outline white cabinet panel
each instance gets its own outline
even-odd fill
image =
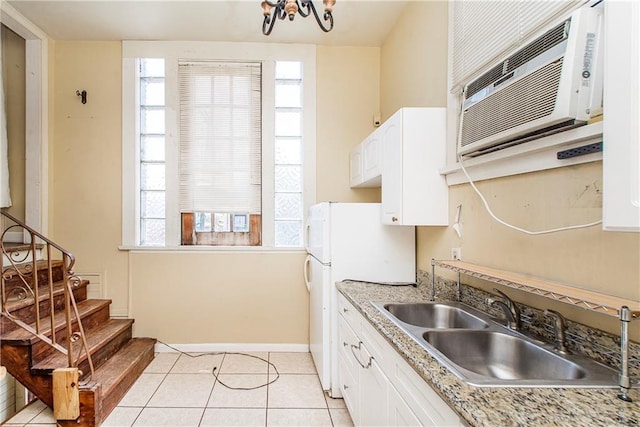
[[[346,404],[355,426],[409,426],[416,425],[439,426],[461,426],[461,421],[457,415],[440,397],[407,363],[343,295],[338,295],[339,310],[340,349],[339,354],[340,382]]]
[[[362,144],[358,144],[350,153],[350,187],[357,187],[363,183],[363,171]]]
[[[640,231],[640,4],[636,2],[605,2],[605,74],[604,109],[605,113],[603,127],[604,148],[603,159],[603,229],[610,231]]]
[[[388,409],[387,390],[389,386],[389,382],[375,360],[368,353],[365,345],[362,343],[361,360],[363,366],[360,372],[359,382],[360,390],[360,421],[362,426],[383,426],[389,426],[387,413]]]
[[[411,410],[407,404],[398,393],[392,385],[388,391],[388,397],[389,407],[388,420],[390,426],[421,426],[421,422]]]
[[[350,152],[350,186],[353,188],[373,188],[381,186],[382,160],[383,162],[381,140],[378,128]]]
[[[439,173],[439,169],[445,165],[446,135],[446,108],[402,108],[380,126],[384,157],[382,177],[382,223],[392,225],[426,225],[443,226],[448,225],[448,189],[445,177]]]
[[[374,131],[362,144],[362,159],[363,181],[369,183],[372,187],[375,184],[380,187],[382,170],[382,149],[379,131]]]

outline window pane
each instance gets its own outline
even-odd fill
[[[301,164],[301,141],[299,138],[289,139],[277,138],[275,141],[275,164]]]
[[[156,246],[163,246],[165,243],[165,219],[141,219],[141,245]]]
[[[164,191],[143,191],[141,194],[141,216],[144,218],[165,218],[165,195]]]
[[[141,161],[165,161],[165,140],[163,136],[141,136]]]
[[[301,86],[298,84],[294,84],[279,83],[276,84],[275,101],[275,107],[301,107]]]
[[[208,212],[195,212],[195,232],[212,232],[212,223],[211,219],[212,215]]]
[[[141,60],[141,77],[164,77],[164,59],[159,59],[145,58]]]
[[[301,237],[302,231],[302,221],[275,221],[275,246],[302,246],[302,241]]]
[[[141,164],[141,190],[165,190],[165,164]]]
[[[275,216],[276,220],[298,220],[302,218],[302,195],[299,193],[275,193]]]
[[[154,106],[163,106],[165,102],[164,83],[164,79],[141,79],[141,97],[140,101],[141,105]]]
[[[301,136],[301,112],[297,111],[293,112],[289,112],[277,111],[275,114],[275,130],[276,136]]]
[[[302,79],[302,62],[281,61],[277,61],[275,69],[276,73],[276,79]]]
[[[146,134],[163,134],[165,131],[165,116],[163,108],[147,108],[141,107],[141,118],[140,129],[141,133]]]
[[[301,192],[301,166],[281,166],[275,165],[275,192]]]

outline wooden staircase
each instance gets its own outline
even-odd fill
[[[155,338],[132,338],[133,319],[115,319],[110,317],[109,308],[111,300],[87,299],[87,281],[72,275],[73,258],[54,261],[41,260],[18,263],[10,261],[8,267],[5,262],[17,251],[25,248],[10,248],[0,242],[4,258],[2,264],[2,310],[0,318],[0,362],[12,376],[57,413],[54,403],[54,371],[63,368],[78,369],[79,383],[70,385],[79,389],[79,418],[71,420],[58,419],[58,426],[80,425],[85,426],[98,426],[103,422],[154,357]],[[31,243],[31,250],[36,247]]]

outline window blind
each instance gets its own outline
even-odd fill
[[[452,86],[451,93],[458,93],[464,86],[486,68],[526,41],[530,36],[553,20],[584,4],[587,0],[547,0],[541,1],[502,0],[498,1],[453,1],[453,41]]]
[[[214,212],[243,212],[253,214],[261,214],[261,63],[197,62],[179,62],[180,129],[179,202],[181,212],[203,211]]]

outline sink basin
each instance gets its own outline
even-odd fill
[[[385,310],[399,320],[407,324],[425,328],[436,329],[449,329],[453,328],[480,329],[486,328],[489,326],[487,322],[472,314],[458,305],[451,303],[390,303],[382,305]]]
[[[582,355],[561,355],[553,350],[551,345],[542,343],[501,325],[485,313],[460,302],[427,302],[405,303],[372,301],[371,304],[441,364],[468,384],[481,387],[608,387],[613,388],[618,386],[618,376],[616,371]]]
[[[446,332],[430,331],[423,334],[425,340],[454,364],[462,368],[483,376],[509,380],[572,380],[586,378],[586,372],[582,367],[546,349],[519,337],[493,331],[466,331]]]

